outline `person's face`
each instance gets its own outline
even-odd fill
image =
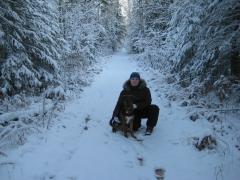
[[[133,86],[134,87],[139,85],[140,80],[137,78],[131,78],[130,81],[131,86]]]

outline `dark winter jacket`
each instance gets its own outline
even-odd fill
[[[137,109],[143,109],[150,105],[152,100],[151,98],[151,94],[149,89],[146,84],[145,80],[141,79],[138,86],[136,87],[131,86],[130,81],[131,80],[128,80],[124,83],[123,88],[123,89],[120,94],[116,105],[113,113],[113,117],[118,116],[120,111],[120,104],[121,100],[124,95],[129,95],[133,96],[133,103],[137,105]]]

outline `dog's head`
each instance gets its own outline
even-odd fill
[[[125,95],[124,97],[123,95],[122,102],[122,108],[124,115],[130,116],[133,115],[134,110],[133,103],[133,97],[130,95]]]

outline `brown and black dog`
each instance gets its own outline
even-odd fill
[[[133,99],[132,101],[133,97],[130,95],[126,95],[122,97],[121,101],[121,105],[120,109],[119,118],[121,122],[121,124],[117,126],[113,127],[113,132],[116,132],[118,130],[123,131],[125,137],[128,137],[128,132],[130,132],[131,136],[134,138],[136,138],[136,136],[134,136],[133,125],[134,118],[134,114]]]

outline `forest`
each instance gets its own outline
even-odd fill
[[[38,96],[49,88],[61,87],[65,91],[67,80],[62,76],[69,66],[88,66],[94,63],[96,57],[115,52],[123,45],[123,40],[127,41],[128,51],[139,55],[138,59],[145,62],[155,70],[171,72],[183,87],[194,86],[196,93],[205,94],[213,90],[217,90],[222,100],[230,94],[237,94],[239,75],[239,43],[239,15],[239,4],[238,0],[220,1],[210,1],[166,0],[159,1],[155,0],[139,0],[127,1],[129,9],[126,16],[122,14],[120,1],[116,0],[63,0],[37,1],[25,0],[19,1],[5,0],[1,2],[0,47],[1,87],[0,92],[2,100],[18,95]]]
[[[99,119],[104,120],[109,118],[110,111],[114,108],[115,95],[119,93],[117,87],[131,71],[139,71],[146,76],[156,100],[160,104],[160,119],[163,118],[163,123],[158,126],[167,127],[171,133],[169,118],[178,123],[178,115],[184,119],[188,118],[193,122],[197,122],[203,119],[213,124],[209,126],[201,123],[194,126],[202,129],[202,137],[213,137],[213,144],[220,146],[235,147],[239,153],[240,147],[239,123],[240,101],[240,0],[234,0],[36,0],[0,0],[0,157],[7,157],[6,149],[25,144],[31,134],[38,133],[55,127],[56,119],[65,122],[60,114],[66,112],[66,117],[74,121],[70,114],[81,117],[84,130],[88,130],[88,121],[98,123]],[[220,165],[213,166],[215,179],[227,179],[229,174],[221,161]],[[199,151],[192,133],[188,136],[184,129],[180,134],[186,139],[190,137]],[[232,176],[228,179],[235,180],[239,160],[234,165]],[[0,174],[3,166],[9,162],[0,160]],[[221,155],[225,157],[228,150],[222,148]],[[142,154],[133,147],[135,155],[144,154],[144,149]],[[93,117],[91,121],[91,114],[99,113],[99,117]],[[107,106],[105,110],[101,104],[97,110],[99,102]],[[196,130],[189,123],[187,129]],[[177,108],[190,108],[180,112]],[[83,98],[84,104],[76,105]],[[91,98],[87,99],[85,92],[90,94]],[[152,179],[142,175],[140,179]],[[73,109],[68,110],[68,102],[73,103],[69,106]],[[68,130],[66,123],[61,126]],[[104,129],[105,125],[101,124],[100,128]],[[133,67],[130,63],[136,63]],[[177,117],[171,117],[172,113]]]

